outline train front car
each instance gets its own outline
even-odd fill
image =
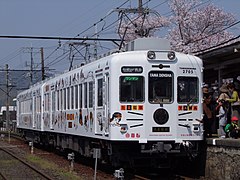
[[[165,40],[155,39],[138,39],[131,43],[127,52],[119,54],[112,58],[110,65],[110,82],[112,82],[110,88],[110,139],[115,143],[112,143],[112,157],[115,157],[119,163],[129,163],[133,166],[158,166],[167,159],[168,161],[173,157],[181,155],[185,156],[188,155],[193,156],[197,155],[199,143],[203,140],[203,126],[200,120],[202,119],[202,94],[201,90],[202,80],[202,62],[198,57],[174,52],[169,50],[169,42]]]

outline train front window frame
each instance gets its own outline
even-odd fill
[[[173,73],[170,71],[150,71],[148,75],[148,84],[149,82],[148,89],[148,97],[149,103],[154,104],[168,104],[173,102],[174,96],[173,98],[174,77]]]
[[[119,98],[120,102],[144,102],[144,77],[142,76],[120,76],[119,81],[119,86],[120,96]]]
[[[199,103],[199,95],[198,91],[199,87],[199,82],[198,77],[193,77],[179,76],[177,79],[177,99],[178,103],[182,103],[195,104]]]

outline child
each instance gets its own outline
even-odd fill
[[[225,128],[225,130],[228,134],[229,132],[229,136],[236,139],[239,137],[240,129],[238,126],[238,118],[235,116],[234,115],[231,119],[232,123],[231,121],[231,124],[227,124]]]
[[[224,99],[220,99],[218,103],[219,103],[218,108],[218,113],[219,111],[218,115],[215,116],[219,118],[219,124],[220,138],[224,138],[226,137],[226,133],[225,133],[224,129],[227,123],[227,111],[225,105],[225,101]]]

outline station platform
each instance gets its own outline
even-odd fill
[[[223,146],[227,147],[226,146],[230,147],[239,148],[240,146],[240,138],[236,139],[232,138],[221,138],[213,136],[214,137],[208,138],[206,138],[206,141],[207,145],[219,146]]]

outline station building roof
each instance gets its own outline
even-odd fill
[[[204,70],[204,82],[208,84],[214,83],[215,81],[220,82],[220,86],[222,82],[223,79],[236,78],[240,75],[240,39],[237,39],[239,40],[225,46],[208,51],[197,55],[198,56],[203,60]]]

